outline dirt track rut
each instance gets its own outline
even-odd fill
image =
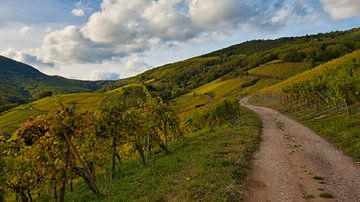
[[[259,151],[255,156],[253,164],[253,168],[248,177],[247,182],[249,187],[249,191],[245,201],[254,201],[258,202],[265,201],[342,201],[350,202],[355,201],[360,201],[360,165],[356,164],[349,158],[345,156],[332,145],[308,128],[276,111],[268,108],[251,105],[248,101],[249,96],[239,101],[242,105],[252,110],[260,116],[263,123],[263,133],[261,146]],[[323,198],[327,196],[332,198]]]

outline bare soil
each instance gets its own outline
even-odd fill
[[[263,133],[261,146],[259,152],[255,155],[253,163],[253,168],[247,179],[248,190],[245,201],[255,201],[257,202],[266,201],[342,201],[351,202],[360,201],[360,166],[354,162],[331,144],[322,138],[310,129],[278,112],[268,108],[251,105],[248,101],[250,97],[246,97],[240,101],[242,105],[252,110],[260,116],[263,123]]]

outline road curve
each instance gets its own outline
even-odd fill
[[[257,202],[266,201],[341,201],[352,202],[360,201],[360,166],[344,155],[332,145],[308,128],[276,111],[268,108],[251,105],[248,101],[250,97],[245,97],[240,101],[241,105],[250,109],[259,115],[263,123],[263,134],[260,149],[254,158],[253,164],[253,168],[247,179],[248,191],[245,201],[253,201]],[[324,196],[332,197],[334,198],[324,198]]]

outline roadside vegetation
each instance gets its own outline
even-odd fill
[[[360,52],[356,51],[298,75],[276,85],[263,89],[260,94],[256,99],[259,103],[274,107],[283,112],[294,117],[304,123],[329,140],[355,159],[360,161],[360,139],[358,134],[360,134],[360,84]]]

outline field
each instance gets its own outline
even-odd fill
[[[0,131],[11,134],[24,122],[31,116],[34,117],[40,114],[45,113],[51,110],[58,104],[63,104],[68,106],[75,105],[78,112],[94,111],[99,102],[104,98],[104,94],[98,93],[80,93],[76,94],[71,94],[48,97],[29,104],[22,105],[12,109],[6,113],[0,116]]]
[[[306,63],[302,62],[301,63],[297,62],[283,62],[276,60],[278,61],[273,61],[264,65],[255,68],[248,71],[250,75],[253,75],[262,77],[266,77],[276,79],[286,79],[296,75],[310,69],[310,65]]]

